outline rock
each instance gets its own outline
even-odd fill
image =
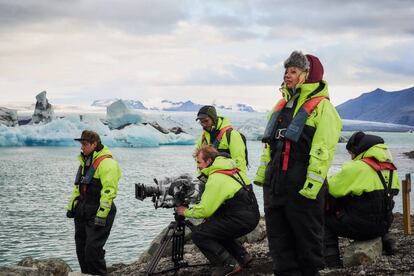
[[[0,267],[0,275],[4,275],[13,276],[15,275],[34,276],[51,275],[56,276],[65,276],[69,274],[72,270],[68,264],[62,260],[57,258],[52,258],[41,260],[36,260],[30,257],[27,257],[22,260],[15,266],[7,267]]]
[[[162,133],[167,134],[169,133],[169,130],[167,130],[159,125],[157,122],[149,122],[148,124],[150,125]]]
[[[364,264],[371,263],[373,262],[382,255],[382,243],[381,238],[371,239],[373,240],[363,241],[353,241],[349,246],[344,249],[343,263],[345,267],[347,267]]]
[[[32,116],[32,123],[37,124],[42,122],[47,123],[53,120],[54,112],[52,106],[48,101],[46,97],[46,91],[43,91],[36,96],[36,100],[37,100],[35,108],[34,113]]]
[[[41,260],[36,260],[30,257],[28,257],[21,260],[18,264],[18,266],[20,266],[36,268],[39,270],[40,275],[41,275],[67,276],[66,275],[73,270],[70,267],[66,262],[61,259],[57,258],[52,258]]]
[[[9,127],[13,127],[18,125],[17,111],[12,109],[9,109],[4,107],[0,107],[0,125],[4,125]]]
[[[0,275],[15,276],[40,276],[39,270],[36,268],[27,267],[19,266],[12,266],[10,267],[0,267]]]
[[[254,243],[259,242],[265,239],[266,237],[266,228],[265,221],[263,217],[262,216],[257,226],[253,231],[248,234],[244,236],[239,239],[243,244],[245,242],[250,243]]]
[[[175,134],[186,133],[181,127],[172,127],[174,128],[170,128],[169,131]]]
[[[414,159],[414,151],[409,151],[411,152],[404,152],[405,155],[412,159]]]

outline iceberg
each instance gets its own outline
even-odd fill
[[[11,126],[9,127],[17,126],[18,124],[17,111],[15,110],[2,107],[0,107],[0,125]]]
[[[78,146],[78,142],[72,140],[76,137],[85,129],[93,130],[99,133],[104,144],[113,147],[157,147],[161,145],[191,145],[195,143],[195,138],[191,135],[184,133],[177,134],[171,133],[163,134],[148,124],[129,125],[119,130],[110,130],[107,125],[103,124],[99,118],[95,116],[83,116],[82,121],[78,115],[72,115],[64,118],[58,118],[47,124],[31,125],[25,125],[17,127],[9,127],[0,125],[0,146],[4,147],[25,146]]]
[[[46,91],[43,91],[36,96],[36,104],[34,112],[32,116],[32,123],[37,124],[42,122],[47,123],[52,121],[54,116],[53,106],[49,103],[47,98],[46,97]]]
[[[107,108],[107,113],[106,120],[110,129],[120,129],[128,125],[142,123],[144,120],[144,115],[136,110],[133,110],[127,107],[123,100],[118,100],[110,104]]]

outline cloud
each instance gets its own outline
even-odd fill
[[[256,64],[252,66],[245,66],[234,64],[231,65],[226,65],[222,68],[206,68],[193,71],[190,76],[183,81],[182,85],[261,85],[259,86],[268,85],[276,85],[275,76],[276,78],[275,69],[265,64]]]
[[[373,88],[382,87],[389,89],[412,86],[413,67],[410,63],[414,58],[412,50],[414,46],[414,7],[409,0],[379,1],[338,1],[309,1],[301,0],[290,2],[267,0],[234,0],[224,1],[178,0],[174,1],[154,0],[143,1],[123,0],[118,1],[100,0],[28,0],[24,1],[0,0],[0,64],[2,71],[0,86],[0,100],[29,96],[44,90],[50,90],[50,97],[69,98],[116,97],[120,95],[147,97],[166,95],[184,100],[202,91],[207,93],[206,97],[215,94],[238,98],[241,91],[259,90],[268,96],[279,86],[283,76],[283,62],[294,49],[319,56],[325,68],[325,76],[331,87],[340,87],[351,92],[340,95],[349,98]],[[247,98],[267,105],[266,97]]]
[[[0,0],[0,27],[7,28],[30,24],[51,24],[49,23],[63,20],[71,22],[97,26],[102,25],[112,28],[116,28],[122,31],[140,34],[167,33],[174,29],[176,24],[181,20],[185,20],[188,15],[185,10],[185,6],[179,2],[158,0],[144,1],[135,1],[121,0],[117,1],[101,0],[70,0],[66,1],[44,0],[8,1],[6,0]]]

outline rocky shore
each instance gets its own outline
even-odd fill
[[[357,266],[337,269],[325,269],[321,271],[321,275],[333,276],[340,275],[414,275],[414,235],[404,235],[402,213],[396,213],[394,222],[390,232],[395,239],[398,250],[396,254],[392,256],[388,256],[382,255],[373,262]],[[272,263],[268,251],[267,238],[263,236],[264,224],[262,220],[256,233],[250,237],[246,237],[245,246],[248,250],[255,258],[250,267],[245,269],[237,275],[272,275]],[[211,269],[209,265],[202,265],[208,262],[199,251],[191,244],[185,245],[185,253],[184,260],[191,265],[200,265],[195,267],[181,268],[177,275],[210,275]],[[142,259],[129,265],[122,264],[112,265],[110,275],[143,275],[148,260],[143,260]],[[173,267],[173,264],[170,259],[166,257],[161,259],[157,267],[157,271],[161,271]],[[347,239],[341,239],[341,252],[351,242]],[[162,275],[175,275],[171,271]],[[254,242],[249,242],[249,239],[261,239]],[[411,221],[414,227],[414,220],[412,216]]]
[[[331,276],[342,275],[414,275],[414,235],[404,235],[403,226],[403,218],[401,213],[396,213],[394,222],[390,231],[392,235],[395,239],[398,250],[396,254],[392,256],[387,256],[383,255],[372,261],[356,266],[334,269],[325,269],[321,271],[321,275]],[[248,268],[244,268],[238,275],[272,275],[272,263],[268,251],[267,240],[265,234],[265,225],[262,219],[255,231],[243,238],[244,245],[253,257],[254,255],[254,260]],[[26,257],[15,266],[9,267],[0,267],[0,275],[25,275],[29,276],[40,275],[61,275],[78,276],[83,274],[76,272],[72,272],[69,266],[60,259],[34,260]],[[171,272],[162,273],[162,275],[210,275],[211,271],[211,267],[207,264],[208,262],[204,257],[189,240],[185,246],[184,262],[185,260],[191,267],[182,268],[175,274]],[[154,245],[150,246],[149,250],[142,255],[139,260],[131,264],[115,264],[108,268],[109,275],[115,276],[132,275],[144,275],[147,264],[151,256],[151,251],[157,247],[156,240]],[[161,259],[157,267],[156,271],[161,271],[174,267],[170,257],[166,256]],[[348,247],[350,242],[348,239],[341,239],[340,242],[341,251],[344,252],[344,248]],[[411,218],[412,227],[414,230],[414,217]]]

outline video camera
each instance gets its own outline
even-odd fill
[[[157,186],[147,186],[141,183],[135,183],[135,198],[142,201],[147,197],[152,197],[155,209],[160,207],[165,208],[171,208],[179,206],[187,206],[191,203],[197,203],[200,201],[202,193],[204,189],[204,185],[199,179],[194,179],[188,174],[183,174],[174,178],[167,177],[161,180],[153,179]]]

